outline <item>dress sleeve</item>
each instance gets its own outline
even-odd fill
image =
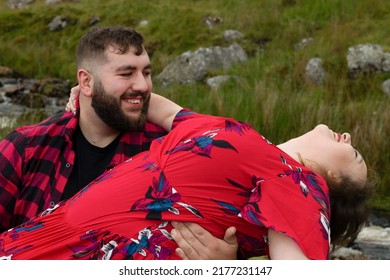
[[[186,108],[184,108],[178,112],[173,121],[172,128],[173,129],[178,125],[183,122],[190,119],[199,118],[203,118],[208,116],[206,115],[200,114],[192,111]]]
[[[302,172],[299,176],[292,174],[269,180],[259,181],[255,190],[241,212],[242,217],[250,222],[285,234],[295,240],[308,258],[313,259],[328,259],[330,243],[329,240],[329,205],[328,190],[325,181],[320,177],[311,172],[306,173]]]

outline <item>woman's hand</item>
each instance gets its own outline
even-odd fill
[[[73,112],[75,115],[76,113],[77,108],[76,105],[76,101],[78,98],[80,94],[80,88],[78,85],[74,87],[72,87],[69,99],[67,104],[65,108],[65,111],[68,112]]]

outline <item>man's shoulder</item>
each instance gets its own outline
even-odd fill
[[[70,122],[75,118],[72,113],[64,112],[65,113],[60,113],[45,119],[41,122],[29,125],[25,125],[15,129],[13,133],[26,136],[24,137],[33,137],[39,135],[45,135],[52,136],[58,134],[64,133],[64,130],[69,127]]]
[[[19,155],[26,155],[27,151],[32,152],[36,151],[40,154],[46,149],[54,148],[58,150],[67,137],[71,134],[70,127],[77,125],[77,119],[70,114],[63,114],[55,115],[42,121],[42,122],[30,125],[23,126],[16,129],[0,141],[0,157],[7,158],[10,160],[14,157],[15,149]],[[74,123],[76,124],[72,124],[72,118]],[[28,155],[26,158],[30,158]]]

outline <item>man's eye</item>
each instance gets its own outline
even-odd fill
[[[356,149],[355,151],[355,158],[357,158],[358,157],[358,153]]]
[[[120,76],[127,77],[132,75],[132,73],[130,72],[125,72],[127,73],[123,73],[119,74]]]

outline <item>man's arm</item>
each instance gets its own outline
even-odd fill
[[[23,143],[21,137],[18,137],[18,133],[13,132],[0,142],[0,233],[10,228],[12,219],[14,214],[15,200],[19,193],[19,183],[21,179],[21,172],[22,158],[16,147],[23,147]]]
[[[233,227],[228,228],[225,233],[224,239],[219,239],[215,237],[206,230],[197,224],[193,223],[179,223],[173,222],[174,229],[172,230],[171,234],[173,238],[177,243],[179,247],[176,249],[176,253],[183,259],[188,260],[196,260],[203,259],[208,260],[237,259],[238,242],[235,234],[237,230]]]
[[[178,225],[176,238],[174,238],[180,248],[178,251],[179,256],[185,259],[236,259],[238,244],[235,235],[235,229],[229,228],[226,232],[224,240],[216,238],[197,224],[187,223],[185,227]],[[178,112],[183,108],[169,99],[154,93],[152,93],[147,116],[148,121],[162,127],[167,131],[171,130],[173,121]],[[66,111],[76,112],[76,103],[79,93],[79,87],[76,86],[71,89],[70,97],[66,107]]]

